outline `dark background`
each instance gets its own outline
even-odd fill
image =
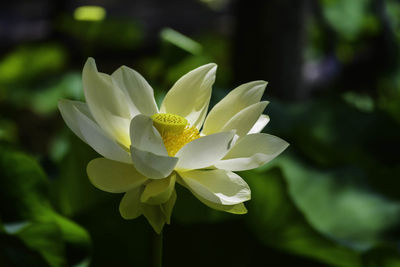
[[[178,198],[171,225],[164,228],[164,266],[400,266],[400,161],[400,0],[213,0],[69,1],[14,1],[0,4],[0,266],[150,266],[153,231],[143,217],[130,221],[122,220],[117,209],[121,196],[98,191],[88,181],[85,170],[88,162],[97,156],[93,150],[73,135],[62,120],[57,108],[57,101],[62,98],[83,100],[81,69],[88,56],[95,57],[99,71],[110,73],[121,65],[126,65],[140,72],[154,88],[158,103],[179,77],[195,67],[211,62],[218,63],[217,79],[213,91],[212,105],[241,83],[262,79],[270,82],[263,98],[271,102],[265,111],[272,119],[264,131],[285,139],[292,145],[278,158],[257,170],[239,173],[249,184],[252,190],[252,200],[247,203],[249,213],[245,215],[225,214],[205,207],[183,188],[177,188]],[[94,4],[95,8],[77,9]]]

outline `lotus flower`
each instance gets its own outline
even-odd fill
[[[64,120],[70,129],[103,157],[92,160],[87,167],[87,173],[92,185],[104,191],[114,193],[125,193],[120,203],[119,210],[122,217],[126,219],[133,219],[143,214],[158,234],[166,223],[170,223],[171,214],[177,197],[175,189],[176,182],[191,191],[193,195],[206,205],[214,209],[236,214],[243,214],[247,212],[243,202],[250,200],[251,192],[246,182],[238,175],[233,172],[256,168],[270,161],[284,150],[288,144],[280,138],[260,132],[269,121],[269,117],[262,114],[268,102],[260,101],[267,83],[263,81],[255,81],[244,84],[233,90],[207,113],[217,66],[213,64],[204,65],[191,71],[179,79],[167,93],[159,109],[156,104],[152,88],[139,73],[125,66],[120,67],[111,76],[97,71],[94,59],[88,58],[83,70],[83,85],[86,103],[68,100],[60,100],[59,109]]]

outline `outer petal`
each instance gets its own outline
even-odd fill
[[[119,88],[129,97],[130,101],[129,105],[131,114],[131,118],[139,114],[143,114],[149,116],[159,112],[154,98],[154,93],[152,88],[147,82],[139,73],[132,69],[125,66],[123,66],[118,69],[111,75],[113,79]]]
[[[234,173],[229,171],[220,170],[197,170],[185,172],[178,172],[184,182],[190,189],[192,191],[204,199],[213,203],[225,205],[233,205],[241,203],[250,199],[251,194],[250,189],[246,182],[241,177]]]
[[[176,165],[179,159],[175,157],[164,156],[155,154],[151,152],[141,150],[131,145],[131,155],[135,168],[141,173],[145,176],[154,179],[161,179],[166,177],[170,175]]]
[[[267,115],[262,114],[258,119],[256,123],[253,126],[248,133],[249,134],[260,133],[269,122],[270,120],[269,116]]]
[[[175,189],[174,189],[170,198],[167,202],[161,205],[161,210],[163,213],[167,224],[170,224],[170,221],[173,209],[174,206],[177,198],[177,195]]]
[[[237,204],[233,205],[224,205],[215,203],[207,200],[194,192],[191,188],[186,185],[182,178],[179,178],[177,181],[183,186],[185,187],[192,192],[192,194],[204,204],[209,207],[213,209],[230,213],[235,214],[246,214],[247,210],[244,204],[242,203]]]
[[[110,139],[104,131],[94,122],[86,104],[78,101],[60,100],[58,104],[59,109],[64,120],[70,129],[79,137],[93,148],[97,152],[103,156],[110,159],[127,163],[131,163],[131,159],[128,152],[126,151],[118,144],[114,140]]]
[[[255,124],[265,108],[269,102],[264,101],[252,105],[244,109],[239,112],[234,116],[222,127],[221,131],[237,130],[236,134],[240,137],[246,135]]]
[[[89,58],[84,66],[82,80],[83,78],[83,84],[86,101],[93,116],[99,125],[109,136],[114,138],[119,142],[129,148],[129,131],[130,113],[128,104],[124,92],[114,85],[110,76],[103,73],[98,72],[93,58]]]
[[[166,221],[166,219],[160,205],[152,205],[142,204],[141,207],[144,216],[145,216],[149,223],[158,234],[160,234]]]
[[[130,164],[121,163],[116,161],[109,160],[104,158],[98,158],[89,162],[87,166],[87,172],[89,179],[94,186],[104,191],[113,193],[117,193],[126,192],[138,187],[144,183],[148,179],[136,171],[134,167]]]
[[[175,187],[176,175],[174,172],[170,177],[163,179],[153,180],[149,183],[146,186],[140,198],[141,202],[152,205],[159,205],[164,203],[168,201],[170,198],[173,192]]]
[[[176,155],[179,159],[176,169],[198,169],[207,167],[213,165],[220,159],[222,159],[230,149],[230,144],[236,132],[232,131],[230,132],[226,132],[214,134],[199,138],[185,145]]]
[[[211,94],[212,86],[215,80],[215,75],[217,66],[212,63],[210,64],[204,65],[188,73],[180,78],[172,87],[165,97],[161,106],[160,112],[176,114],[186,118],[191,125],[197,127],[199,130],[203,123],[208,107]]]
[[[233,90],[217,104],[213,108],[209,113],[205,121],[204,126],[202,132],[207,135],[213,133],[220,132],[221,129],[232,117],[243,109],[248,107],[260,101],[266,87],[267,82],[263,81],[254,81],[242,85]]]
[[[119,210],[121,215],[124,219],[134,219],[140,216],[142,213],[141,205],[140,200],[140,196],[143,189],[142,187],[137,187],[125,193],[121,201],[119,206]]]
[[[141,209],[144,215],[155,231],[159,234],[160,234],[165,223],[169,224],[173,208],[175,204],[177,196],[175,191],[174,189],[171,196],[167,202],[163,204],[159,205],[153,205],[141,204]]]
[[[168,156],[168,154],[164,144],[162,138],[157,130],[153,125],[152,119],[144,115],[138,115],[132,119],[130,126],[130,131],[131,145],[141,150],[151,152],[159,155]]]
[[[224,158],[215,165],[217,168],[235,171],[249,170],[263,165],[270,161],[286,149],[289,144],[285,141],[275,136],[270,135],[268,134],[260,133],[258,134],[251,134],[244,137],[238,141]]]

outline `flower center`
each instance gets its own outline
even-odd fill
[[[160,134],[162,138],[167,151],[169,156],[174,156],[183,146],[192,141],[200,137],[199,132],[196,127],[191,127],[186,119],[180,116],[172,114],[166,113],[158,113],[151,116],[153,124]]]

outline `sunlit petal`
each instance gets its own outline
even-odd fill
[[[254,125],[253,126],[248,133],[249,134],[260,133],[268,123],[270,120],[269,116],[264,114],[262,114],[258,119]]]
[[[287,148],[289,144],[285,141],[275,136],[270,135],[268,134],[261,133],[257,134],[251,134],[244,137],[237,142],[223,159],[214,165],[218,168],[234,171],[250,170],[251,169],[256,168],[265,164],[272,160]]]
[[[219,160],[223,158],[230,149],[230,144],[235,133],[234,130],[230,132],[226,132],[214,134],[199,138],[185,145],[176,155],[179,159],[176,169],[195,169],[204,168],[213,165]]]
[[[220,170],[196,170],[184,172],[179,172],[179,174],[185,184],[194,192],[208,201],[218,204],[229,205],[233,205],[241,203],[250,199],[250,189],[245,181],[241,177],[234,173],[229,171]]]
[[[254,81],[241,85],[233,90],[218,103],[214,106],[206,118],[202,132],[207,135],[213,133],[220,132],[222,127],[235,115],[242,110],[254,104],[259,102],[263,94],[267,84],[267,82],[263,81]]]
[[[214,64],[207,64],[189,72],[179,79],[168,92],[163,101],[160,111],[162,113],[169,113],[178,115],[186,118],[189,122],[191,126],[196,126],[199,130],[204,121],[208,107],[211,95],[212,86],[215,80],[215,75],[217,66]]]
[[[242,110],[235,115],[222,127],[221,131],[225,131],[236,130],[236,134],[241,137],[247,134],[257,121],[260,116],[268,103],[267,101],[263,101],[252,105]]]
[[[113,137],[120,143],[129,148],[129,134],[130,112],[126,96],[124,92],[114,85],[110,76],[103,73],[98,72],[93,58],[89,58],[84,66],[82,79],[86,101],[93,116],[98,124],[108,135]]]
[[[149,116],[159,112],[154,98],[154,93],[152,88],[144,78],[139,73],[132,69],[125,66],[123,66],[118,69],[111,75],[113,79],[116,83],[119,88],[129,97],[129,106],[131,114],[131,118],[139,114],[143,114]]]
[[[58,106],[61,114],[68,127],[79,137],[93,148],[97,152],[106,158],[127,163],[131,163],[131,159],[129,153],[107,135],[93,120],[86,104],[77,101],[63,100],[59,100]]]

